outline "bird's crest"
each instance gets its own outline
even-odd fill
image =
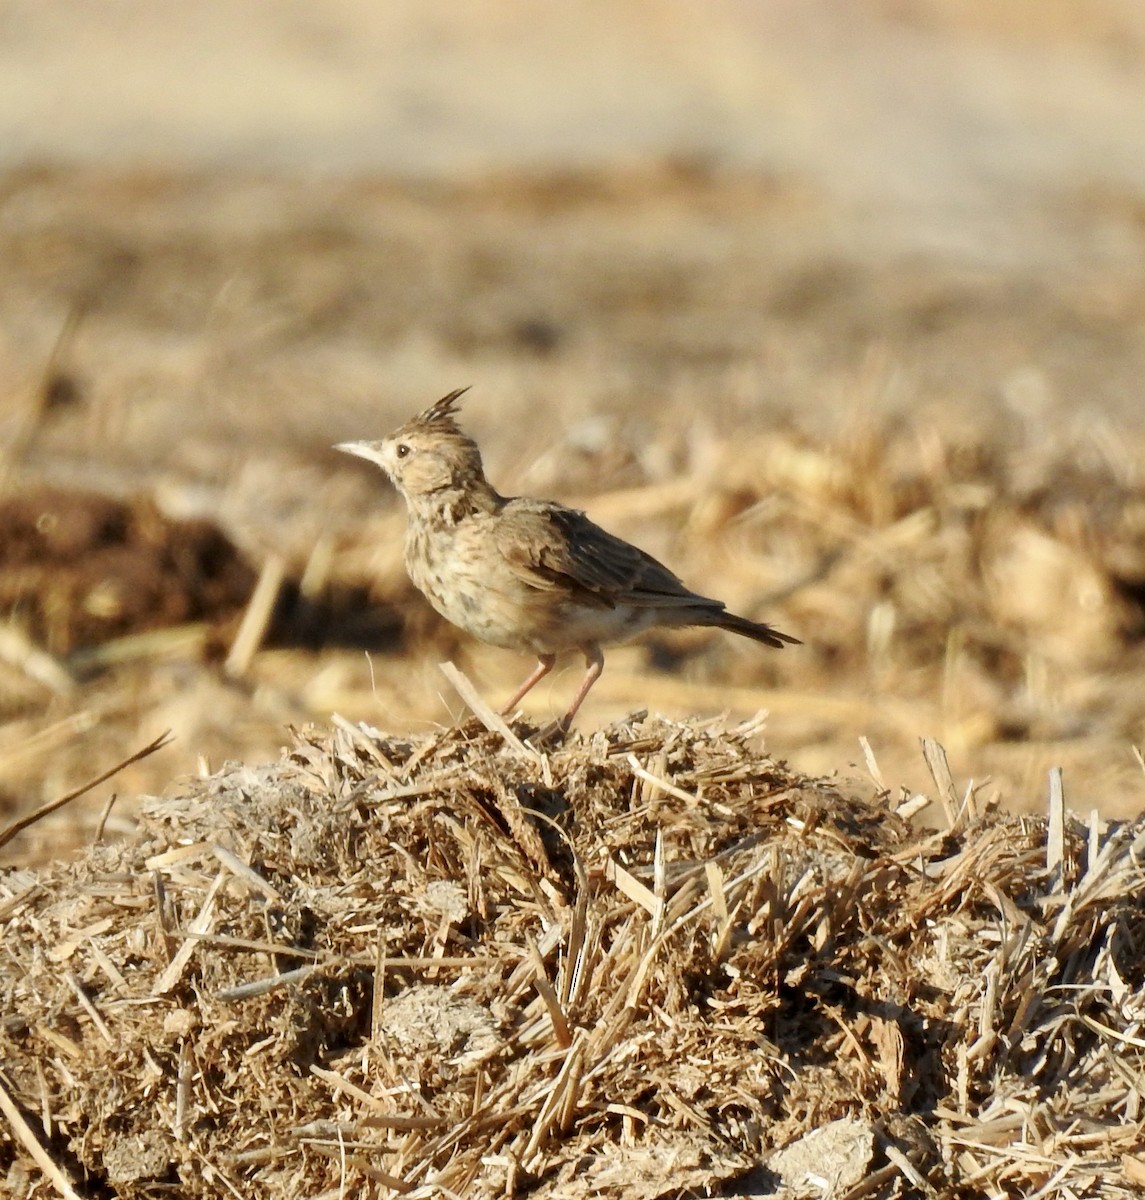
[[[452,391],[415,418],[415,423],[419,425],[426,425],[449,428],[456,431],[457,427],[454,417],[457,410],[457,402],[462,395],[469,390],[470,385]]]

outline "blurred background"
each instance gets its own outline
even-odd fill
[[[404,513],[380,476],[329,449],[335,441],[378,436],[454,387],[472,384],[464,415],[499,489],[557,496],[662,557],[689,582],[806,641],[779,654],[720,635],[681,632],[615,650],[578,723],[584,732],[638,706],[683,718],[768,711],[767,746],[805,771],[870,776],[893,792],[933,789],[917,739],[944,743],[960,797],[1041,810],[1050,766],[1063,766],[1069,805],[1113,817],[1141,810],[1145,716],[1145,8],[1132,0],[590,0],[568,5],[430,0],[83,5],[5,0],[0,15],[0,813],[12,817],[81,784],[168,727],[176,740],[6,849],[26,863],[89,839],[114,789],[110,830],[130,822],[130,796],[233,759],[274,757],[293,723],[365,720],[385,731],[428,730],[464,713],[436,664],[452,657],[495,704],[530,664],[456,635],[411,591],[400,562]],[[538,722],[562,712],[582,670],[574,658],[528,697],[525,713]]]

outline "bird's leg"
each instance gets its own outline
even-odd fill
[[[568,731],[577,712],[591,688],[600,676],[603,670],[604,662],[603,652],[598,644],[585,648],[586,673],[577,692],[574,697],[568,710],[559,723],[562,731]]]
[[[539,656],[536,667],[525,680],[521,686],[501,711],[501,715],[506,716],[512,712],[527,693],[546,675],[551,671],[556,661],[556,654],[546,654]]]

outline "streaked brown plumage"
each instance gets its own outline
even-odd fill
[[[603,667],[602,646],[624,641],[653,626],[716,626],[777,648],[799,641],[771,627],[728,612],[722,602],[694,593],[655,558],[600,528],[581,512],[547,500],[501,497],[486,480],[478,447],[456,424],[457,401],[466,389],[454,391],[381,441],[342,443],[336,448],[378,464],[405,498],[409,516],[404,559],[412,580],[442,616],[486,643],[538,655],[538,664],[503,710],[510,713],[530,689],[551,670],[559,653],[577,649],[584,654],[587,672],[560,724],[566,730]]]

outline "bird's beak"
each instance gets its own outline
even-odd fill
[[[340,451],[380,465],[380,457],[375,443],[359,441],[335,444],[333,448]]]

